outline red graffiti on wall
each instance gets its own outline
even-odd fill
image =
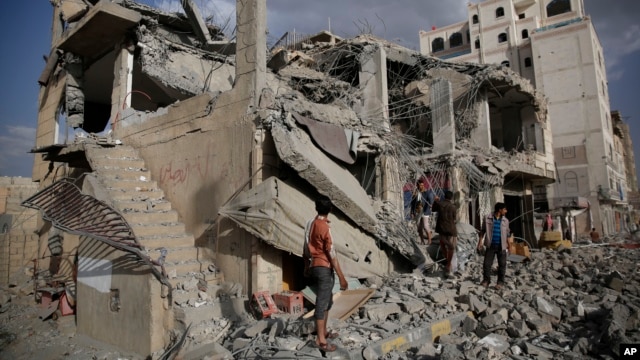
[[[197,176],[203,180],[208,177],[209,165],[209,155],[203,158],[199,157],[195,159],[185,159],[181,165],[175,166],[173,161],[171,161],[167,164],[162,166],[160,170],[160,183],[169,183],[173,185],[182,184],[188,181],[190,177]]]

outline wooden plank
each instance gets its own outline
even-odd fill
[[[329,318],[336,319],[343,321],[349,318],[351,314],[352,314],[367,302],[371,296],[375,293],[375,289],[365,288],[363,289],[347,290],[333,294],[333,305],[329,312]],[[315,310],[312,310],[303,316],[303,318],[311,318],[314,314]]]

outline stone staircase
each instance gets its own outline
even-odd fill
[[[211,270],[213,263],[206,256],[204,249],[196,247],[194,236],[186,232],[185,225],[179,220],[179,216],[155,181],[151,180],[151,174],[146,168],[144,160],[139,157],[135,149],[129,146],[105,147],[93,144],[85,144],[85,154],[101,186],[106,193],[105,197],[112,207],[119,211],[128,223],[137,239],[152,260],[160,259],[162,249],[166,249],[164,266],[173,287],[172,296],[175,324],[174,329],[179,332],[184,331],[188,325],[193,324],[189,334],[196,334],[203,329],[209,328],[208,323],[221,316],[218,304],[218,311],[214,311],[215,295],[210,297],[201,289],[220,284],[223,274]]]

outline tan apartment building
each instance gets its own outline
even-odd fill
[[[238,320],[252,294],[262,291],[300,290],[304,225],[315,213],[313,199],[322,193],[333,201],[332,231],[345,275],[359,280],[412,269],[426,260],[415,244],[417,233],[403,218],[403,185],[430,171],[440,180],[434,189],[455,191],[461,221],[479,226],[480,215],[491,211],[495,202],[506,200],[524,216],[513,226],[521,237],[534,242],[531,214],[535,187],[553,182],[555,174],[546,100],[529,82],[509,69],[490,65],[448,63],[368,35],[346,40],[322,32],[303,47],[266,48],[266,3],[260,0],[237,1],[237,41],[228,41],[215,26],[206,25],[192,1],[182,1],[188,16],[167,13],[127,0],[117,3],[97,0],[91,6],[63,0],[54,3],[52,50],[42,74],[33,178],[42,190],[22,203],[41,212],[39,240],[51,247],[62,231],[64,252],[77,255],[77,332],[146,355],[168,347],[193,323],[190,334],[214,342],[203,323],[222,317]],[[535,128],[524,148],[513,141],[528,128]],[[212,302],[198,298],[204,289],[214,294]],[[514,113],[520,114],[520,123],[504,121]],[[65,132],[76,136],[60,138]]]
[[[549,187],[539,186],[536,191],[536,207],[543,211],[551,210],[562,217],[563,226],[570,226],[575,233],[585,236],[593,226],[606,235],[620,231],[619,221],[627,212],[627,179],[620,153],[616,152],[602,48],[590,18],[585,15],[583,2],[579,0],[487,0],[476,4],[468,3],[468,20],[419,34],[421,53],[456,62],[468,62],[506,65],[527,79],[547,98],[558,181]],[[533,127],[519,134],[521,144],[526,144],[529,136],[539,130]]]

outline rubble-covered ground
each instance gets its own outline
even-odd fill
[[[441,271],[432,269],[405,274],[396,274],[386,279],[367,279],[362,285],[376,288],[375,294],[345,321],[331,321],[329,326],[342,335],[333,341],[340,348],[337,352],[324,354],[312,346],[314,322],[280,314],[264,320],[247,319],[224,327],[226,332],[216,344],[205,345],[196,350],[195,337],[188,337],[181,352],[175,355],[176,359],[268,358],[279,359],[303,358],[406,359],[617,359],[620,343],[640,343],[640,285],[638,278],[640,253],[634,240],[614,239],[632,245],[625,247],[609,244],[578,243],[566,250],[534,250],[529,261],[508,263],[506,288],[499,290],[481,287],[481,257],[474,254],[462,260],[459,274],[453,278],[442,278]],[[144,359],[76,334],[74,316],[44,320],[38,319],[38,308],[30,291],[33,287],[28,276],[22,276],[22,282],[0,292],[0,359]],[[433,326],[443,319],[451,319],[450,329]],[[432,342],[430,337],[443,331],[447,333]],[[206,343],[206,337],[198,336],[197,341]],[[154,354],[152,358],[160,358],[162,354]],[[210,337],[217,337],[213,328]]]

